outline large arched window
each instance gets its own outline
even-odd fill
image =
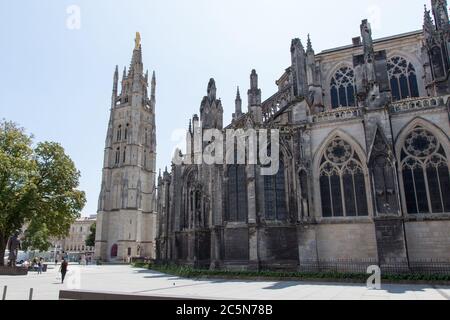
[[[354,80],[354,71],[349,67],[342,67],[335,73],[331,80],[330,85],[330,91],[332,108],[344,107],[355,106],[355,92],[356,92]]]
[[[246,174],[245,165],[229,165],[227,168],[227,177],[228,175],[227,188],[228,195],[227,204],[227,213],[226,217],[227,221],[234,222],[247,222],[247,191]]]
[[[323,217],[362,216],[368,216],[368,211],[364,169],[361,161],[352,146],[339,137],[335,137],[327,146],[321,160],[320,173],[320,185],[322,209],[322,213]]]
[[[205,198],[202,189],[201,185],[195,180],[195,173],[191,172],[188,176],[185,177],[185,183],[182,194],[183,200],[182,206],[181,229],[191,229],[197,227],[204,227],[208,223],[207,210],[208,209],[205,205]]]
[[[405,140],[401,153],[401,166],[406,207],[409,214],[430,213],[439,213],[450,212],[450,176],[448,162],[444,149],[437,138],[429,131],[421,126],[416,126],[408,135]]]
[[[284,164],[280,159],[279,166],[279,170],[275,175],[269,176],[268,175],[264,176],[264,191],[265,213],[266,220],[286,220],[287,218],[285,186],[285,179]]]
[[[419,97],[419,92],[418,88],[416,72],[414,66],[404,58],[399,56],[396,56],[389,59],[387,63],[388,75],[389,76],[392,95],[394,101],[414,97]]]

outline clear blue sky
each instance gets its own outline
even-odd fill
[[[348,0],[344,1],[328,0],[309,1],[289,0],[182,0],[175,1],[135,0],[124,1],[114,0],[2,0],[0,4],[0,38],[2,44],[0,54],[0,117],[17,122],[35,136],[37,141],[50,140],[60,142],[75,162],[82,175],[80,188],[86,191],[88,202],[82,214],[88,215],[96,212],[100,185],[103,153],[109,111],[113,72],[116,64],[122,69],[130,64],[136,30],[141,32],[144,64],[147,69],[157,71],[157,105],[156,109],[158,152],[158,169],[169,164],[175,143],[171,138],[173,133],[186,128],[191,114],[197,113],[210,77],[214,77],[224,106],[225,122],[229,121],[233,112],[236,86],[240,86],[245,111],[250,70],[256,68],[264,99],[276,92],[275,81],[290,64],[290,43],[292,38],[299,37],[306,43],[306,35],[310,33],[316,53],[328,48],[350,44],[352,37],[359,35],[360,21],[364,18],[371,20],[375,38],[416,30],[422,27],[423,6],[429,0]],[[66,8],[76,4],[81,10],[81,29],[68,30]]]

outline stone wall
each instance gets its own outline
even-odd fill
[[[411,261],[428,260],[450,261],[450,221],[446,220],[438,221],[414,221],[406,222],[405,226],[409,258]]]
[[[323,224],[317,225],[317,246],[319,259],[324,260],[343,259],[347,260],[370,259],[377,259],[377,250],[375,233],[375,229],[373,223],[355,223],[341,224]]]

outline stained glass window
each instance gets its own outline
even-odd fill
[[[267,220],[283,220],[287,219],[286,199],[285,186],[285,180],[284,165],[282,161],[280,161],[279,168],[278,172],[272,176],[264,176],[264,190],[265,212],[265,216]]]
[[[365,178],[362,164],[354,150],[349,144],[339,137],[335,137],[328,145],[322,157],[320,172],[320,181],[322,212],[322,217],[360,216],[368,216],[368,211]]]
[[[407,136],[402,150],[401,165],[404,193],[406,204],[406,209],[409,214],[416,214],[439,213],[450,212],[450,175],[447,157],[438,139],[430,132],[421,126],[417,126]]]
[[[332,107],[333,108],[355,106],[355,94],[356,90],[354,80],[354,72],[352,68],[346,67],[341,67],[335,74],[332,78],[330,84],[330,91]]]
[[[389,59],[387,63],[388,73],[392,94],[393,100],[396,101],[403,99],[414,97],[419,97],[419,92],[418,88],[416,72],[414,66],[402,57],[396,56]]]
[[[227,216],[226,214],[227,221],[236,222],[245,222],[247,219],[247,195],[246,170],[244,165],[229,165],[227,169],[228,175],[227,188],[228,192],[227,207]]]

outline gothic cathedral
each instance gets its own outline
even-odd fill
[[[273,176],[260,175],[262,167],[254,164],[174,164],[158,178],[158,210],[157,260],[205,268],[241,269],[330,270],[365,272],[368,265],[375,264],[398,271],[436,271],[435,267],[450,265],[450,99],[450,26],[446,0],[431,0],[432,12],[425,8],[423,30],[373,40],[369,21],[363,20],[359,29],[360,36],[354,37],[349,45],[315,53],[309,36],[305,49],[300,39],[291,40],[291,61],[276,82],[277,90],[262,101],[256,70],[251,71],[247,110],[242,111],[242,100],[238,89],[232,123],[223,125],[223,107],[216,95],[216,84],[211,78],[206,95],[201,101],[200,116],[194,115],[187,131],[187,140],[192,140],[196,131],[259,128],[280,130],[279,171]],[[185,159],[197,156],[187,148]]]

